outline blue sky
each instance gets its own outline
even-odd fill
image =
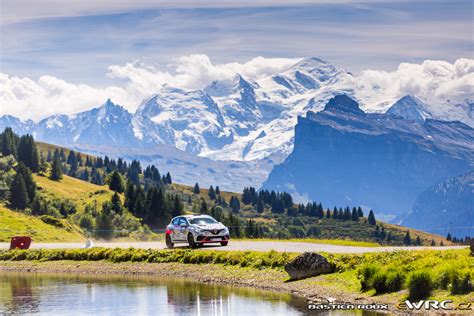
[[[356,72],[366,69],[395,69],[400,62],[420,62],[426,59],[443,59],[451,62],[460,57],[473,58],[473,1],[371,1],[362,3],[353,1],[278,2],[254,1],[245,6],[240,2],[204,2],[199,5],[186,1],[171,3],[151,1],[74,1],[74,4],[60,5],[55,1],[1,0],[0,72],[21,77],[37,78],[42,75],[50,75],[75,83],[106,85],[110,79],[106,75],[109,65],[120,65],[137,60],[151,64],[167,65],[174,57],[193,54],[207,54],[214,63],[243,62],[257,56],[272,57],[295,57],[316,56],[327,60],[350,71]]]

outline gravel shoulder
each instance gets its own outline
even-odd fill
[[[227,246],[223,247],[219,245],[205,245],[199,249],[223,250],[258,251],[266,251],[275,250],[279,252],[316,252],[339,253],[357,253],[378,252],[404,250],[421,250],[425,249],[440,250],[461,249],[466,247],[464,246],[428,247],[371,247],[347,246],[324,244],[305,242],[277,241],[231,241]],[[133,248],[156,249],[162,249],[166,248],[164,241],[157,241],[155,242],[95,242],[94,245],[98,247],[119,248]],[[37,243],[33,242],[30,248],[35,249],[43,248],[47,249],[64,248],[68,249],[77,248],[84,248],[85,243]],[[9,243],[0,243],[0,249],[9,249]],[[176,247],[188,247],[183,244]]]

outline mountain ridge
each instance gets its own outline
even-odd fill
[[[319,113],[308,112],[306,117],[299,117],[295,135],[295,146],[293,151],[284,162],[274,168],[263,185],[264,188],[295,192],[309,200],[320,200],[326,205],[336,205],[338,201],[345,201],[363,205],[388,214],[400,214],[410,210],[418,194],[429,186],[446,177],[468,170],[474,166],[474,152],[472,148],[474,141],[474,129],[459,122],[447,122],[429,119],[422,123],[396,116],[377,113],[366,113],[362,115],[356,111],[334,111],[334,106],[329,106]],[[335,104],[341,97],[336,97],[327,104]]]

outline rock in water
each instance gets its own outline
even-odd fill
[[[310,252],[306,252],[297,257],[291,262],[287,264],[284,268],[286,272],[290,275],[291,280],[297,280],[315,276],[332,272],[333,268],[326,258],[319,254]]]

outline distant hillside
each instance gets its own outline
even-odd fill
[[[448,229],[453,237],[463,238],[474,234],[474,170],[452,177],[450,177],[428,188],[419,195],[415,202],[413,210],[404,216],[402,223],[405,226],[424,229],[437,233],[445,233]]]
[[[414,102],[403,103],[402,112],[400,103],[395,105],[397,115],[368,113],[361,110],[358,103],[346,95],[338,95],[329,101],[323,111],[316,113],[308,112],[306,117],[299,117],[295,132],[295,148],[286,161],[273,169],[263,187],[264,188],[294,192],[311,200],[317,200],[328,206],[344,204],[362,205],[375,210],[379,213],[399,215],[411,210],[416,199],[421,192],[443,179],[472,169],[474,165],[474,128],[459,122],[447,122],[430,119],[423,121],[418,104]],[[420,116],[416,116],[407,109],[411,107]]]

